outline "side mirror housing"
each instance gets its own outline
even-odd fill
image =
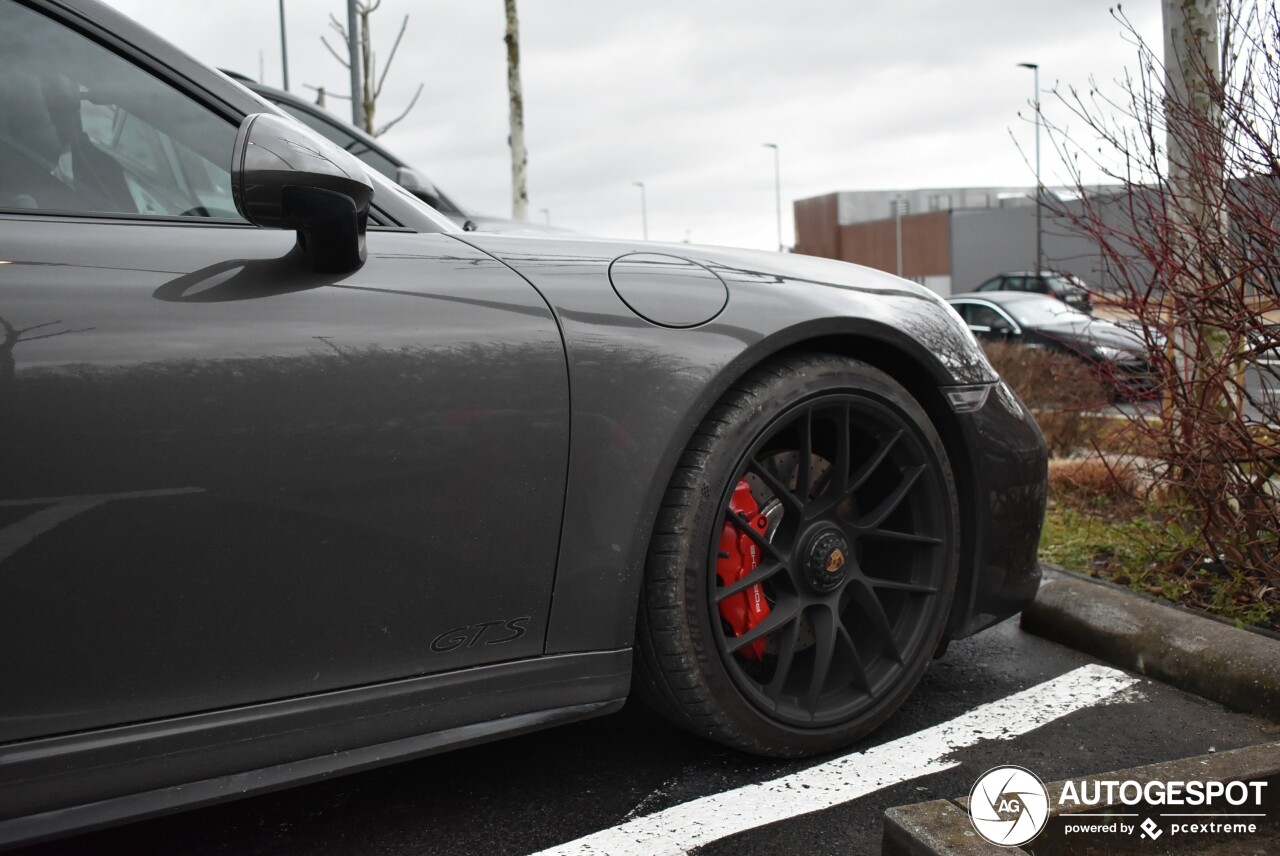
[[[365,239],[373,186],[359,159],[292,120],[264,112],[246,116],[239,129],[233,152],[231,171],[232,194],[238,212],[252,224],[265,228],[291,229],[297,231],[297,241],[313,271],[339,273],[357,270],[367,258]]]
[[[434,198],[438,196],[438,192],[432,182],[425,176],[416,170],[409,167],[402,166],[397,168],[396,177],[397,184],[415,195]]]

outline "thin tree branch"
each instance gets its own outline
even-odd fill
[[[423,89],[424,84],[420,83],[409,104],[401,114],[380,128],[374,135],[375,137],[380,136],[391,129],[394,125],[401,121],[412,109],[416,103]]]
[[[349,69],[350,65],[349,61],[341,56],[327,41],[325,37],[321,36],[321,42],[329,51],[332,56],[339,61],[340,64]]]
[[[392,64],[397,50],[406,29],[409,18],[407,13],[402,20],[402,24],[383,68],[374,91],[375,98],[381,95],[384,81],[389,70]]]

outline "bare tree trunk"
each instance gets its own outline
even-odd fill
[[[346,32],[348,44],[350,80],[352,99],[352,124],[359,128],[368,130],[368,124],[365,117],[365,102],[361,95],[364,91],[362,76],[363,63],[361,55],[361,47],[362,29],[359,25],[357,0],[347,0],[347,25]]]
[[[369,16],[378,4],[369,4],[360,7],[360,35],[362,74],[363,129],[370,134],[376,136],[375,125],[376,100],[375,79],[376,71],[373,66],[373,59]]]
[[[509,140],[512,162],[512,216],[519,221],[528,221],[528,196],[526,183],[527,155],[524,139],[523,102],[520,78],[519,44],[516,0],[504,0],[507,20],[505,40],[507,46],[510,130]]]
[[[1213,295],[1218,284],[1227,282],[1234,274],[1224,268],[1224,146],[1220,106],[1221,76],[1218,0],[1162,0],[1165,37],[1165,108],[1168,179],[1169,243],[1174,263],[1180,263],[1180,275],[1196,280],[1186,288],[1176,287],[1165,293],[1164,300],[1180,294]],[[1221,399],[1222,387],[1205,377],[1210,368],[1219,364],[1229,336],[1226,330],[1215,327],[1216,312],[1189,313],[1175,301],[1162,307],[1169,317],[1169,333],[1178,340],[1170,344],[1180,358],[1178,382],[1187,386],[1190,400],[1199,414],[1176,412],[1167,405],[1164,417],[1177,424],[1187,449],[1198,449],[1211,459],[1219,448],[1212,435],[1202,437],[1206,416],[1233,406],[1233,402]],[[1205,467],[1198,473],[1186,473],[1187,478],[1204,478],[1217,468]]]
[[[1187,210],[1198,211],[1205,216],[1217,216],[1210,203],[1221,184],[1221,155],[1216,164],[1204,156],[1201,145],[1207,130],[1219,126],[1221,121],[1216,99],[1221,71],[1217,10],[1218,0],[1163,0],[1163,20],[1165,32],[1165,52],[1167,139],[1171,192],[1186,200]],[[1221,150],[1220,139],[1216,147]]]

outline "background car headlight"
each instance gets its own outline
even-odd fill
[[[1097,345],[1095,350],[1099,357],[1104,360],[1110,362],[1129,362],[1138,361],[1142,358],[1138,355],[1126,350],[1104,345]]]

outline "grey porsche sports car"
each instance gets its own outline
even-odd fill
[[[885,274],[823,259],[677,245],[469,233],[242,88],[92,0],[0,0],[0,652],[0,844],[29,841],[394,761],[613,711],[636,689],[666,716],[726,745],[781,758],[825,751],[855,740],[893,715],[941,648],[1017,612],[1033,596],[1045,482],[1045,446],[1032,418],[993,372],[957,314],[929,290]]]

